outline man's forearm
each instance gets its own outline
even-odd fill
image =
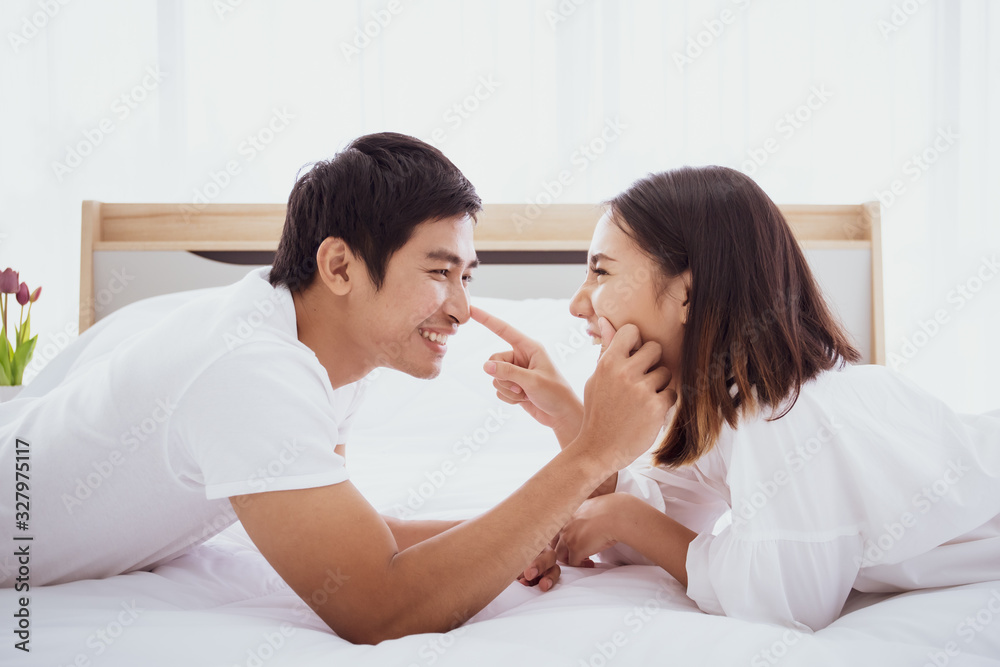
[[[430,631],[428,619],[438,619],[436,631],[445,631],[464,622],[496,597],[549,542],[591,492],[610,472],[607,467],[580,454],[571,447],[559,454],[505,501],[479,517],[465,521],[442,533],[420,542],[396,555],[390,567],[390,577],[399,583],[391,587],[400,594],[399,614],[387,621],[386,633],[391,636]],[[447,585],[414,585],[416,582],[447,582]],[[533,530],[524,530],[529,525],[538,526]]]
[[[402,551],[439,534],[462,523],[462,520],[406,520],[382,515],[390,529],[396,542],[398,549]]]
[[[584,411],[582,402],[574,394],[572,397],[572,406],[564,417],[561,422],[553,426],[553,431],[556,436],[559,443],[560,449],[564,449],[577,438],[581,431]]]

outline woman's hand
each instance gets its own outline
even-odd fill
[[[512,346],[512,350],[493,354],[484,365],[484,370],[494,378],[493,384],[499,398],[510,404],[521,405],[529,415],[543,425],[552,428],[563,447],[573,440],[579,432],[583,418],[583,406],[576,394],[552,363],[543,346],[500,319],[476,307],[471,307],[471,316]]]
[[[636,497],[623,493],[612,493],[586,500],[554,539],[557,559],[571,566],[587,565],[590,556],[620,543],[625,544],[665,570],[686,588],[687,584],[686,558],[689,546],[697,534]]]
[[[630,511],[634,497],[623,494],[612,493],[586,500],[557,536],[555,551],[558,560],[572,566],[581,566],[594,565],[589,557],[616,545],[620,538],[620,527],[632,519]]]

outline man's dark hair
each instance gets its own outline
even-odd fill
[[[358,137],[332,159],[315,163],[308,171],[300,175],[290,194],[282,235],[269,277],[272,286],[284,285],[293,292],[305,289],[312,283],[316,270],[316,254],[321,243],[330,236],[340,238],[365,264],[376,289],[382,287],[389,258],[408,241],[415,227],[423,222],[465,215],[475,218],[483,205],[475,189],[458,168],[435,147],[408,135],[386,132]]]

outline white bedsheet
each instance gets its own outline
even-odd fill
[[[234,529],[157,570],[38,589],[32,597],[33,629],[30,658],[17,656],[17,664],[60,665],[78,664],[111,665],[446,665],[631,665],[656,663],[694,665],[915,665],[932,664],[993,665],[1000,654],[999,619],[973,635],[959,629],[964,617],[980,614],[998,594],[1000,583],[910,593],[887,599],[850,613],[815,635],[801,635],[781,628],[702,614],[688,601],[679,585],[656,567],[638,566],[591,570],[568,568],[560,585],[546,594],[514,584],[466,625],[446,634],[417,635],[372,646],[354,646],[332,634],[277,576],[239,530]],[[960,653],[952,658],[944,653],[950,642]],[[4,594],[4,607],[10,609],[10,595]]]
[[[332,634],[272,570],[238,525],[157,570],[31,590],[31,654],[13,650],[14,591],[0,591],[5,643],[0,652],[0,664],[65,665],[403,665],[683,665],[1000,665],[1000,582],[892,596],[853,596],[840,620],[818,633],[804,636],[782,628],[703,614],[687,599],[681,587],[659,568],[634,566],[588,570],[565,567],[562,582],[546,594],[514,584],[464,626],[445,634],[418,635],[371,646],[354,646]],[[376,373],[347,451],[353,481],[380,511],[416,518],[469,517],[505,497],[557,451],[555,439],[521,412],[497,401],[480,366],[489,353],[502,349],[502,343],[473,323],[452,338],[443,376],[428,383],[387,371]],[[573,384],[581,387],[597,355],[566,310],[566,301],[509,302],[480,299],[480,303],[544,341]]]

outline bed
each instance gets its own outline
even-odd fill
[[[988,665],[1000,655],[1000,621],[989,624],[1000,605],[1000,582],[896,595],[852,595],[840,619],[814,635],[701,613],[669,575],[655,567],[565,568],[561,582],[547,594],[514,583],[468,623],[448,633],[415,635],[373,646],[355,646],[335,636],[278,577],[237,524],[154,571],[33,589],[31,655],[4,649],[4,660],[43,665],[416,665],[565,665],[569,667],[666,663],[689,665]],[[353,481],[381,512],[407,518],[460,518],[473,516],[504,498],[558,451],[554,437],[520,411],[498,401],[480,364],[504,344],[472,322],[452,338],[441,377],[426,382],[384,369],[371,374],[367,400],[346,453]],[[192,211],[173,205],[84,203],[80,326],[85,342],[88,328],[138,325],[188,296],[176,292],[230,282],[268,260],[280,234],[283,205],[211,205]],[[598,352],[568,312],[568,297],[583,274],[582,262],[598,212],[592,205],[562,205],[536,211],[517,205],[488,205],[475,234],[483,265],[475,285],[474,302],[541,340],[571,383],[581,390]],[[855,206],[782,206],[832,304],[871,364],[884,362],[879,221],[876,203]],[[51,363],[27,391],[42,392],[72,360],[65,354]],[[4,609],[12,609],[11,591],[2,591]],[[973,633],[968,618],[983,628]]]

